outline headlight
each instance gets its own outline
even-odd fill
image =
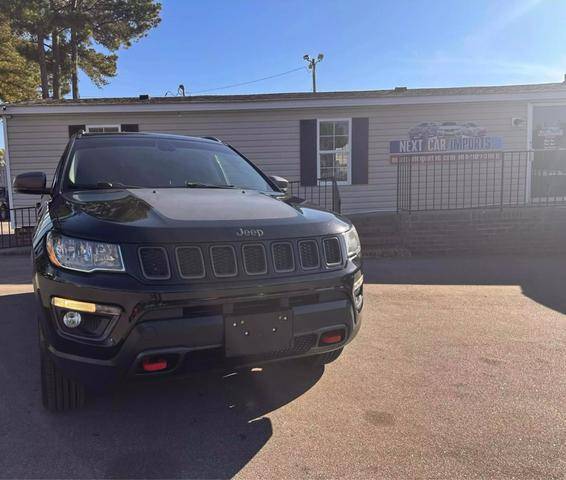
[[[124,271],[124,265],[119,245],[89,241],[67,237],[53,232],[49,232],[46,239],[46,245],[48,254],[51,261],[55,266],[83,272],[90,272],[99,270],[110,271]]]
[[[347,249],[347,254],[349,258],[353,257],[361,253],[361,246],[358,234],[354,226],[345,233],[344,236]]]

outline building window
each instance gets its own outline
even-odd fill
[[[86,133],[117,133],[121,132],[121,126],[119,125],[87,125],[86,128]]]
[[[351,183],[351,119],[337,119],[335,120],[318,120],[318,174],[319,178],[334,178],[345,185]]]

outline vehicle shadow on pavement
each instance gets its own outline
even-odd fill
[[[0,326],[3,330],[0,340],[0,381],[2,388],[0,395],[0,478],[81,478],[227,478],[237,474],[273,436],[272,422],[266,415],[304,394],[318,381],[324,372],[323,368],[307,370],[295,368],[289,365],[266,365],[261,371],[217,372],[200,373],[181,380],[132,383],[110,394],[93,398],[83,410],[59,414],[50,414],[44,411],[40,402],[39,364],[33,293],[0,296]]]
[[[408,258],[376,259],[364,259],[364,277],[366,283],[429,285],[519,285],[524,295],[545,306],[561,313],[566,313],[566,256],[484,256],[462,257]]]

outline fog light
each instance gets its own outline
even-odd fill
[[[63,317],[63,322],[65,326],[71,329],[78,327],[81,323],[82,317],[81,319],[81,314],[78,312],[72,311],[68,311]]]
[[[77,337],[81,337],[93,339],[101,339],[104,334],[107,333],[108,327],[119,318],[122,312],[121,308],[117,306],[97,304],[91,302],[64,298],[60,297],[52,297],[51,301],[53,308],[53,314],[57,321],[58,326],[64,334],[68,334]]]
[[[364,281],[363,275],[354,282],[352,291],[354,303],[356,310],[360,311],[363,304],[363,279]]]

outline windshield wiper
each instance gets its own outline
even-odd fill
[[[128,185],[118,182],[113,182],[115,183],[109,182],[104,181],[102,182],[98,182],[94,184],[76,184],[71,186],[71,189],[76,190],[90,190],[113,189],[123,189],[140,188],[144,188],[139,186],[133,185]]]
[[[234,185],[226,185],[210,184],[195,182],[191,182],[187,181],[186,183],[185,181],[185,187],[188,188],[204,188],[225,189],[231,189],[235,188]]]

